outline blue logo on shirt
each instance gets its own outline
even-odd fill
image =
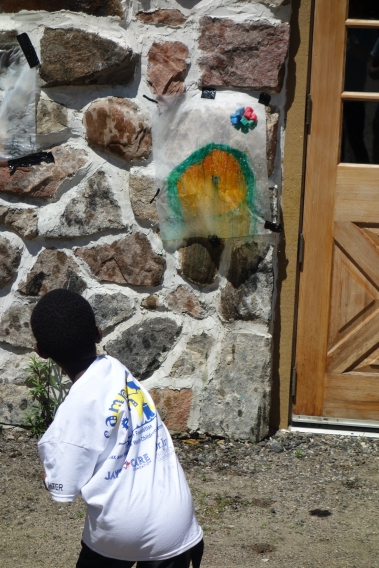
[[[117,479],[122,470],[123,469],[117,469],[119,470],[115,470],[112,472],[108,472],[108,476],[104,478],[106,480]]]

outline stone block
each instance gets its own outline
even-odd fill
[[[126,85],[133,80],[136,68],[140,56],[129,47],[124,47],[111,40],[83,30],[74,28],[45,28],[41,41],[41,60],[40,77],[45,83],[44,87],[50,87],[64,85]]]
[[[64,288],[80,294],[86,289],[87,285],[79,274],[79,268],[75,261],[63,251],[52,248],[50,249],[45,249],[39,254],[35,263],[32,269],[28,274],[25,282],[20,283],[18,290],[22,295],[33,296],[41,296],[50,291],[57,288]]]
[[[27,240],[35,238],[38,234],[38,218],[36,209],[28,208],[20,208],[0,205],[0,224],[4,225],[7,228],[14,231]]]
[[[151,172],[141,168],[132,168],[129,177],[129,191],[132,208],[135,216],[137,220],[147,221],[154,224],[158,223],[159,221],[155,199],[151,204],[151,201],[156,194],[155,179]]]
[[[141,233],[136,233],[115,241],[110,244],[106,243],[88,248],[84,247],[76,249],[75,254],[84,260],[88,265],[93,274],[101,281],[115,282],[119,284],[127,284],[135,286],[157,286],[161,283],[165,267],[165,260],[159,255],[154,252],[149,241],[145,235]]]
[[[24,355],[7,352],[5,355],[3,351],[3,356],[0,361],[0,388],[4,385],[13,384],[11,385],[23,386],[27,385],[29,374],[27,367],[30,362],[30,354],[26,354]],[[0,423],[2,421],[0,417]]]
[[[128,161],[148,159],[151,151],[152,143],[151,129],[147,118],[137,105],[130,100],[117,97],[110,97],[93,102],[84,114],[84,124],[89,145],[102,151]]]
[[[275,109],[271,107],[267,106],[266,109],[266,139],[267,161],[267,168],[269,177],[273,174],[275,165],[275,161],[277,145],[278,136],[279,118],[279,112]]]
[[[237,320],[248,320],[268,325],[271,319],[273,287],[273,246],[269,244],[252,242],[232,248],[230,265],[227,275],[228,282],[221,292],[221,312],[224,319],[228,321]]]
[[[31,410],[32,399],[29,393],[29,390],[26,386],[10,384],[0,385],[0,423],[16,425],[22,425],[25,420],[25,413]]]
[[[184,350],[174,364],[171,371],[170,376],[177,378],[183,378],[197,376],[203,377],[205,367],[213,341],[212,337],[203,332],[199,335],[194,336],[188,341]]]
[[[137,12],[137,19],[141,21],[146,24],[159,25],[165,26],[176,27],[180,26],[186,22],[187,18],[180,10],[176,9],[159,9],[152,12]]]
[[[224,244],[218,239],[192,238],[187,240],[186,246],[179,248],[180,266],[179,271],[184,278],[202,287],[212,284],[216,277]]]
[[[67,109],[65,106],[54,101],[40,98],[37,106],[36,125],[38,135],[47,135],[53,133],[58,133],[64,131],[68,125],[68,120]]]
[[[97,325],[104,331],[109,329],[117,324],[130,318],[134,312],[134,300],[126,295],[119,292],[113,293],[108,293],[96,292],[89,297],[88,300],[94,311]]]
[[[0,358],[0,423],[19,425],[24,424],[25,416],[25,411],[30,412],[33,403],[29,389],[31,385],[29,381],[30,371],[26,368],[31,364],[32,353],[24,354],[5,353],[3,351]],[[64,394],[68,389],[70,382],[67,378],[62,389],[54,389],[54,395],[61,401]]]
[[[5,311],[0,320],[0,341],[16,347],[33,348],[35,340],[31,330],[30,321],[32,311],[34,307],[35,303],[22,303],[17,301],[6,310]]]
[[[141,301],[141,307],[150,310],[156,310],[159,306],[159,296],[158,296],[154,294],[148,296]]]
[[[187,425],[190,413],[193,395],[192,394],[192,390],[187,388],[179,390],[173,390],[168,388],[162,389],[155,388],[149,391],[149,392],[160,415],[166,426],[170,431],[179,432],[185,432],[189,429]]]
[[[5,50],[7,50],[18,44],[17,36],[19,32],[16,30],[1,30],[0,33],[0,49]],[[0,14],[1,12],[2,4],[0,7]]]
[[[0,288],[2,288],[12,281],[16,274],[19,265],[21,260],[21,252],[20,248],[12,244],[10,240],[0,235]]]
[[[189,55],[189,51],[187,46],[180,42],[164,42],[162,43],[154,42],[151,47],[148,54],[148,82],[154,94],[167,95],[179,94],[185,92],[185,85],[184,81],[189,65],[186,61]]]
[[[42,236],[51,237],[74,237],[94,234],[109,229],[120,229],[124,228],[124,224],[122,220],[121,209],[119,204],[115,197],[112,187],[112,181],[104,170],[100,169],[86,181],[82,185],[74,196],[68,202],[61,216],[55,219],[55,224],[41,231]]]
[[[105,349],[110,355],[115,357],[123,363],[137,379],[144,380],[151,376],[161,365],[176,342],[182,328],[173,320],[168,318],[160,318],[156,317],[147,319],[121,332],[117,338],[110,341],[105,345]]]
[[[34,166],[17,168],[15,173],[11,174],[8,168],[0,168],[0,192],[13,194],[22,197],[35,197],[45,199],[53,197],[62,184],[67,178],[71,178],[83,167],[89,164],[90,159],[88,153],[83,149],[74,148],[66,144],[51,149],[55,159],[55,163],[48,164],[44,163]]]
[[[198,62],[202,73],[201,82],[203,86],[216,87],[230,87],[255,90],[261,90],[271,93],[277,93],[282,89],[289,42],[289,24],[283,23],[274,25],[264,21],[254,21],[236,22],[227,18],[213,18],[205,15],[200,21],[201,34],[199,40],[199,47],[203,53]]]
[[[244,332],[233,332],[227,334],[223,342],[219,366],[203,392],[201,411],[200,428],[209,434],[230,437],[238,439],[250,439],[258,441],[268,435],[269,428],[271,361],[271,348],[272,342],[270,336]]]
[[[74,12],[80,12],[91,15],[98,16],[117,16],[123,19],[124,15],[120,0],[2,0],[0,4],[0,13],[16,13],[23,10],[34,11],[42,11],[53,12],[63,10]]]
[[[173,311],[177,313],[181,313],[188,314],[193,317],[197,319],[203,319],[207,314],[206,310],[201,302],[197,298],[194,293],[183,286],[179,286],[174,292],[170,293],[167,297],[167,304],[169,308]]]

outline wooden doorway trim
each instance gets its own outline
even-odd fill
[[[287,87],[285,115],[286,120],[281,203],[281,209],[284,231],[281,235],[278,248],[278,280],[277,284],[278,298],[275,310],[272,399],[270,425],[275,428],[288,428],[291,411],[290,384],[293,359],[293,346],[297,282],[298,272],[297,253],[303,183],[303,177],[305,129],[306,99],[308,86],[310,47],[310,41],[314,0],[292,0],[292,14],[290,24],[291,29],[286,88]]]
[[[297,372],[302,378],[297,389],[293,412],[298,415],[300,407],[302,415],[321,416],[323,411],[325,367],[325,355],[327,348],[332,260],[335,193],[324,189],[335,186],[340,147],[339,143],[341,128],[341,94],[343,90],[343,75],[339,71],[344,65],[346,24],[348,0],[334,3],[331,10],[330,0],[317,0],[315,5],[314,30],[310,92],[313,101],[311,129],[308,140],[306,178],[305,182],[306,190],[304,201],[304,217],[303,232],[306,251],[303,266],[303,271],[300,276],[298,326],[296,352],[302,355],[296,359]],[[326,72],[331,81],[325,81]]]

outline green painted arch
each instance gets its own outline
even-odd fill
[[[182,207],[178,193],[178,182],[180,178],[186,171],[190,167],[202,161],[214,150],[219,150],[227,153],[235,158],[238,162],[245,179],[247,188],[246,192],[245,205],[254,216],[255,210],[255,202],[256,186],[255,177],[250,165],[248,158],[245,153],[237,149],[231,147],[225,144],[220,144],[210,143],[192,153],[192,154],[172,170],[167,179],[167,190],[168,202],[170,209],[170,217],[173,216],[179,221],[183,219]]]

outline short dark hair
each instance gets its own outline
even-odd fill
[[[79,357],[91,351],[95,344],[96,326],[95,315],[88,301],[78,294],[66,289],[55,289],[45,294],[39,301],[33,310],[31,317],[31,327],[39,348],[43,353],[58,363],[70,363]]]

